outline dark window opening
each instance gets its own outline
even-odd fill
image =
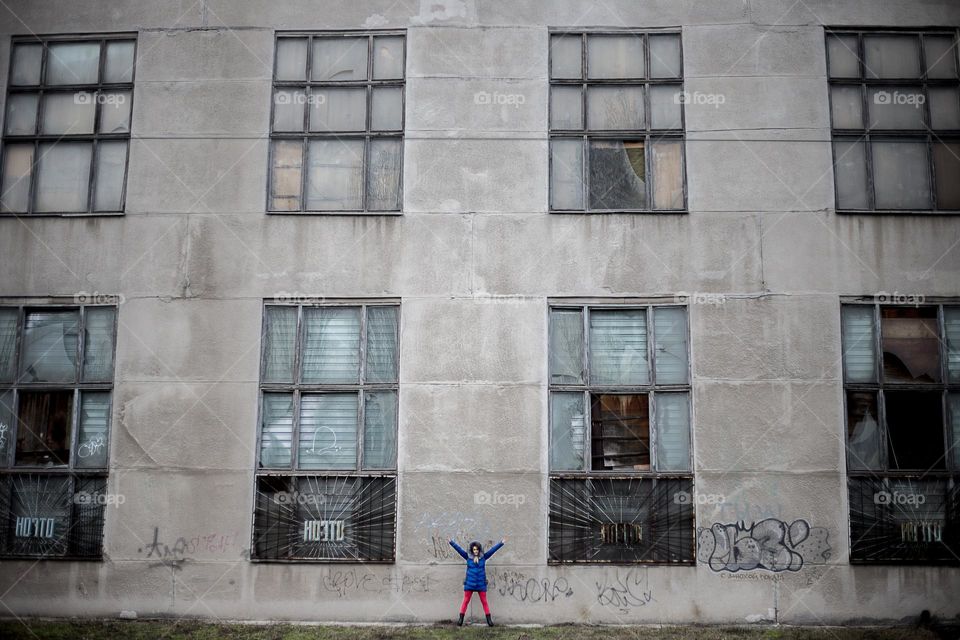
[[[888,463],[890,469],[917,470],[945,469],[944,442],[942,406],[942,394],[935,392],[889,391],[885,395],[886,419],[889,440]]]
[[[619,394],[592,394],[592,466],[592,470],[647,470],[651,468],[648,396],[644,394],[633,395]]]
[[[69,463],[72,431],[73,391],[46,391],[44,392],[22,392],[19,397],[19,418],[16,457],[16,465],[65,465]]]

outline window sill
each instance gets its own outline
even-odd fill
[[[387,565],[396,564],[396,559],[384,560],[372,560],[355,558],[335,559],[302,558],[275,559],[250,557],[249,559],[250,563],[267,564],[341,564],[364,564],[362,565],[372,564]]]
[[[0,212],[0,218],[14,218],[18,219],[29,218],[66,218],[113,217],[123,217],[126,212],[40,212],[28,213]]]
[[[696,568],[696,560],[686,561],[669,562],[659,561],[638,561],[632,562],[608,560],[610,561],[594,560],[558,560],[548,559],[547,566],[580,565],[611,566],[634,567],[685,567]]]
[[[268,216],[299,216],[303,217],[318,216],[359,216],[363,217],[384,216],[402,216],[403,212],[399,210],[397,211],[364,211],[360,210],[326,211],[316,211],[311,210],[307,211],[265,211]]]
[[[912,217],[915,216],[951,216],[960,215],[960,209],[952,210],[895,210],[887,209],[865,210],[836,209],[835,212],[839,215],[883,215],[906,216]]]
[[[654,214],[658,215],[667,214],[686,214],[690,213],[687,209],[667,210],[623,209],[587,210],[559,210],[549,209],[548,214],[585,214],[589,215],[600,214]]]
[[[9,562],[18,560],[25,561],[70,561],[93,562],[104,562],[105,558],[102,554],[97,556],[59,556],[29,555],[18,555],[0,554],[0,560]]]

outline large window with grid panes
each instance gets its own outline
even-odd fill
[[[549,562],[694,563],[693,479],[690,440],[691,407],[687,311],[684,306],[648,304],[634,305],[572,304],[561,300],[549,306]]]
[[[891,304],[874,300],[852,301],[841,308],[846,426],[846,459],[850,514],[850,553],[852,562],[895,563],[957,563],[960,559],[960,347],[960,305],[930,303],[918,297],[909,304]]]
[[[103,522],[108,472],[116,326],[116,306],[91,305],[69,306],[35,305],[0,305],[0,557],[101,558]]]
[[[321,304],[266,303],[263,318],[261,383],[252,557],[257,560],[288,561],[345,561],[390,562],[394,560],[396,507],[399,303],[388,301],[325,301]]]

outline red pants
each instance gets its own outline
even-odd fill
[[[485,591],[477,591],[477,592],[465,590],[464,593],[464,598],[460,610],[460,614],[465,614],[468,605],[471,599],[473,593],[478,593],[485,615],[489,615],[490,613]]]

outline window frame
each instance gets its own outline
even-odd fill
[[[383,29],[385,30],[276,31],[274,35],[272,73],[270,95],[268,154],[265,212],[269,215],[402,215],[404,203],[403,180],[404,169],[406,88],[407,36],[407,29]],[[309,187],[309,146],[311,141],[326,139],[363,140],[363,155],[360,168],[362,185],[360,209],[307,209],[306,204]],[[306,92],[316,88],[365,88],[365,129],[356,131],[309,131],[310,101],[304,102],[303,131],[274,131],[274,117],[277,104],[275,96],[277,90],[291,90],[302,89]],[[367,37],[367,78],[358,80],[312,80],[313,44],[316,38],[346,38]],[[398,189],[396,209],[367,209],[367,173],[371,142],[378,139],[395,139],[399,141]],[[295,210],[272,209],[273,192],[274,143],[279,141],[295,141],[301,144],[300,208]],[[374,54],[373,49],[374,37],[402,37],[404,67],[403,78],[373,79]],[[378,130],[372,128],[372,96],[374,87],[399,87],[401,97],[400,130]],[[277,80],[278,48],[281,39],[307,38],[305,80]]]
[[[12,36],[10,40],[8,68],[3,118],[2,141],[0,148],[0,174],[5,166],[8,144],[33,144],[27,212],[0,211],[0,216],[19,217],[92,217],[125,215],[133,123],[133,115],[139,40],[137,31],[97,34],[45,35]],[[35,211],[39,155],[39,145],[58,142],[91,142],[90,165],[87,182],[86,211]],[[105,133],[98,131],[103,104],[98,98],[94,102],[94,132],[82,134],[45,134],[41,132],[43,97],[46,93],[75,93],[82,90],[98,96],[104,92],[129,92],[129,125],[127,133]],[[53,85],[45,84],[50,43],[95,43],[100,44],[97,83]],[[125,141],[127,145],[124,163],[119,209],[115,211],[94,211],[95,192],[98,174],[99,145],[103,141]],[[34,94],[38,97],[34,134],[6,134],[6,108],[14,94]],[[40,82],[36,85],[12,86],[11,81],[14,65],[13,49],[20,44],[39,44],[41,48]],[[133,41],[133,62],[130,82],[105,83],[106,44],[115,41]]]
[[[878,28],[829,27],[824,29],[824,47],[828,105],[831,139],[831,163],[833,172],[834,209],[837,214],[960,215],[960,208],[942,209],[938,207],[935,158],[933,153],[935,142],[960,144],[960,129],[932,129],[929,93],[929,87],[955,88],[960,95],[960,28]],[[930,190],[930,208],[877,208],[872,144],[874,140],[881,142],[896,141],[923,143],[927,153],[927,174]],[[864,36],[906,35],[917,36],[919,73],[916,78],[869,78],[866,73]],[[924,97],[922,108],[922,127],[917,129],[887,128],[870,128],[870,107],[868,96],[870,89],[883,87],[906,88],[918,88]],[[837,170],[837,157],[836,144],[838,142],[863,143],[867,208],[841,208]],[[928,78],[924,40],[928,36],[950,36],[954,42],[954,61],[957,76],[953,78]],[[830,70],[830,36],[857,36],[858,77],[832,77]],[[860,94],[861,128],[838,128],[834,126],[833,91],[834,86],[856,87]]]
[[[362,299],[320,299],[316,302],[277,300],[265,300],[261,308],[262,321],[261,338],[267,334],[267,307],[284,307],[297,309],[297,319],[292,383],[264,382],[266,363],[262,343],[260,350],[256,437],[253,496],[250,527],[251,537],[250,561],[263,563],[364,564],[392,564],[396,562],[396,542],[398,515],[398,495],[399,447],[394,453],[394,459],[392,468],[372,469],[364,468],[363,444],[365,427],[365,392],[391,391],[396,395],[397,407],[394,426],[395,442],[399,442],[401,300],[394,298],[366,298]],[[393,484],[393,546],[390,558],[360,558],[264,557],[256,555],[258,535],[257,523],[260,480],[265,478],[283,480],[295,485],[301,479],[318,478],[362,482],[371,478]],[[300,399],[302,394],[351,393],[357,394],[357,438],[356,463],[353,469],[322,468],[298,469],[299,455]],[[305,335],[304,310],[308,308],[356,308],[360,309],[359,363],[357,383],[301,383]],[[368,383],[365,378],[367,337],[367,310],[372,307],[396,307],[396,358],[397,376],[395,381]],[[263,416],[263,398],[266,393],[291,393],[292,410],[290,463],[288,467],[261,467]]]
[[[950,382],[948,366],[948,348],[945,323],[945,307],[960,308],[960,303],[950,299],[930,299],[914,304],[880,302],[872,297],[841,298],[841,371],[845,483],[848,495],[848,518],[849,562],[855,565],[921,565],[932,566],[960,564],[960,558],[938,559],[881,556],[873,558],[858,557],[854,537],[854,505],[849,495],[853,490],[871,483],[889,489],[892,482],[907,481],[939,480],[946,484],[947,494],[960,488],[960,466],[952,464],[949,398],[950,394],[960,394],[960,382]],[[886,391],[897,392],[910,391],[940,394],[941,429],[944,455],[943,468],[919,469],[892,468],[889,459],[889,437],[886,413]],[[940,382],[885,381],[883,363],[882,308],[914,309],[918,307],[933,307],[937,309],[938,350]],[[849,445],[850,435],[848,394],[852,392],[872,393],[876,399],[878,442],[880,461],[877,469],[851,469]],[[873,366],[874,382],[849,382],[846,356],[849,339],[843,331],[843,310],[847,307],[871,308],[873,327],[872,345],[875,355]],[[944,529],[949,515],[945,510]]]
[[[116,370],[116,357],[119,320],[119,303],[76,303],[33,301],[25,301],[17,303],[1,303],[0,309],[17,309],[16,337],[14,349],[14,378],[8,382],[0,382],[0,390],[12,392],[12,424],[9,433],[9,446],[4,458],[0,458],[0,481],[13,481],[18,477],[31,476],[67,479],[70,497],[75,498],[78,485],[89,480],[107,480],[110,474],[111,448]],[[64,465],[16,464],[16,454],[21,392],[72,391],[70,450],[69,462]],[[75,380],[71,382],[26,382],[21,380],[26,314],[35,311],[53,312],[74,310],[78,312]],[[110,402],[106,418],[107,437],[105,443],[104,466],[81,467],[76,465],[83,394],[89,392],[106,392],[110,394]],[[94,308],[109,308],[114,310],[112,333],[112,370],[109,381],[86,382],[82,379],[86,341],[86,310]],[[0,559],[25,559],[103,561],[102,538],[97,555],[47,555],[9,554],[0,549]],[[99,518],[102,529],[105,505],[98,505],[101,509]],[[68,532],[65,536],[67,544],[71,543]],[[0,518],[6,519],[7,513],[0,513]]]
[[[655,299],[617,302],[570,299],[548,299],[546,318],[548,330],[547,363],[547,456],[549,492],[547,539],[547,565],[624,564],[646,566],[692,566],[696,564],[696,510],[691,502],[690,532],[690,541],[689,560],[680,562],[666,562],[657,560],[635,561],[582,558],[554,558],[551,553],[551,531],[554,518],[552,493],[554,481],[582,481],[585,485],[585,491],[591,491],[593,481],[623,481],[651,483],[650,496],[657,496],[657,486],[662,481],[668,486],[686,481],[691,496],[695,495],[696,486],[694,469],[692,368],[689,305]],[[650,447],[650,469],[630,471],[621,469],[605,470],[592,470],[592,396],[601,394],[624,395],[647,394]],[[590,343],[589,332],[591,311],[626,311],[639,309],[645,310],[649,383],[645,385],[592,385],[590,379]],[[582,392],[584,400],[584,468],[580,470],[561,470],[552,468],[550,461],[554,430],[551,399],[554,393],[571,393]],[[688,470],[658,470],[657,447],[656,394],[687,394]],[[583,383],[561,384],[552,382],[549,360],[549,332],[551,313],[555,311],[580,311],[583,334],[581,357]],[[655,309],[676,308],[684,310],[684,335],[687,352],[685,383],[656,383],[656,356]]]
[[[596,214],[641,213],[667,214],[688,213],[688,200],[686,132],[686,101],[680,101],[680,129],[656,129],[652,127],[651,95],[650,88],[654,86],[678,86],[682,96],[685,89],[684,59],[682,31],[679,27],[658,29],[629,29],[549,28],[548,33],[547,69],[548,73],[548,111],[547,118],[548,140],[548,214]],[[644,145],[644,190],[647,208],[594,209],[590,207],[590,170],[589,153],[591,141],[625,141],[642,140]],[[644,105],[644,128],[615,130],[593,129],[588,128],[588,87],[642,86]],[[644,49],[644,75],[639,77],[602,79],[589,77],[587,40],[591,36],[626,36],[640,36]],[[581,140],[582,166],[581,176],[583,209],[554,208],[552,183],[553,169],[552,144],[554,140]],[[680,175],[682,191],[682,207],[678,209],[657,209],[653,207],[653,190],[651,148],[656,142],[677,142],[681,146]],[[651,63],[649,39],[650,35],[675,35],[679,43],[680,75],[674,78],[653,78],[650,73]],[[579,129],[553,129],[552,121],[554,107],[552,96],[554,87],[578,87],[581,92],[581,120],[583,127]],[[553,51],[552,40],[554,36],[579,37],[581,50],[581,78],[552,78]]]

